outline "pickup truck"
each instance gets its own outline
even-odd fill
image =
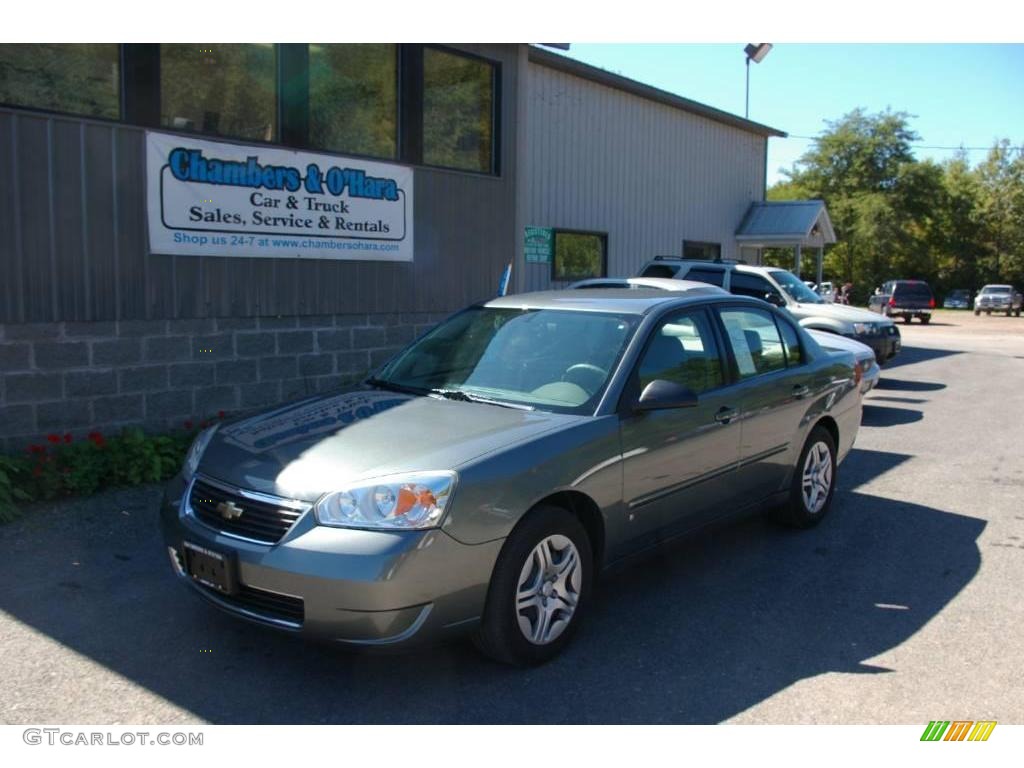
[[[936,304],[931,288],[926,282],[919,280],[889,280],[869,299],[868,309],[891,318],[902,318],[905,323],[910,323],[915,316],[924,324],[929,323]]]
[[[990,284],[984,286],[975,298],[974,307],[974,315],[978,315],[983,311],[990,315],[993,311],[1000,312],[1005,311],[1007,317],[1015,313],[1018,318],[1021,314],[1022,304],[1022,294],[1012,286],[1003,284]]]

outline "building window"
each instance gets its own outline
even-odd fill
[[[229,137],[261,141],[274,141],[277,137],[276,49],[273,44],[160,44],[160,66],[161,124],[174,130],[193,131]]]
[[[706,260],[715,260],[721,258],[721,246],[717,243],[683,240],[683,259]]]
[[[347,153],[392,159],[397,155],[398,87],[398,69],[397,46],[388,44],[352,44],[314,45],[309,45],[309,143],[311,147]]]
[[[552,265],[552,281],[570,281],[605,276],[607,260],[607,235],[599,233],[578,232],[555,230],[554,235],[554,251]]]
[[[423,162],[430,165],[487,173],[494,172],[495,66],[487,61],[426,46],[423,53]]]
[[[0,44],[0,103],[110,119],[120,118],[120,73],[118,44],[48,44]]]

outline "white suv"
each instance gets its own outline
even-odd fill
[[[713,261],[684,259],[676,257],[657,257],[642,268],[638,274],[642,278],[670,278],[701,282],[721,287],[734,294],[759,298],[787,310],[805,328],[825,331],[856,339],[872,348],[880,365],[899,353],[901,346],[900,332],[892,320],[863,309],[827,302],[792,273],[780,268],[752,266],[737,262],[718,260]]]

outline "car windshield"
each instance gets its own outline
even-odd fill
[[[805,303],[818,304],[825,303],[821,297],[790,272],[782,270],[772,270],[769,273],[789,296],[795,301],[801,303]]]
[[[988,294],[1001,294],[1010,293],[1010,286],[986,286],[982,292]]]
[[[473,307],[445,321],[388,364],[370,383],[418,393],[520,406],[565,413],[585,413],[592,412],[639,321],[637,316],[587,311]]]

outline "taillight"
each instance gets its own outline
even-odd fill
[[[934,297],[931,297],[929,303],[929,307],[933,309],[935,308],[936,304]]]
[[[895,307],[896,305],[895,299],[894,296],[891,296],[888,303],[890,307]]]

